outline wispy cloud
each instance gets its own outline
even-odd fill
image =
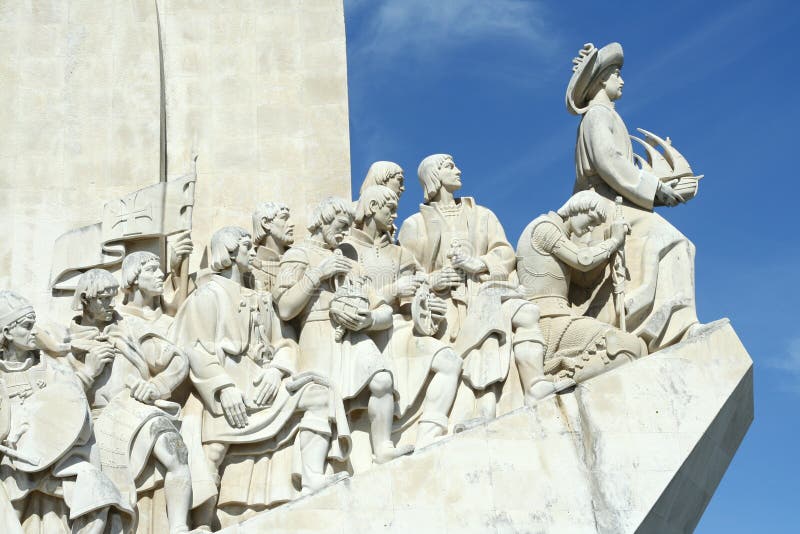
[[[766,362],[769,367],[783,371],[785,373],[784,382],[788,389],[796,393],[800,394],[800,336],[790,340],[788,344],[787,350],[783,358],[776,358],[768,359]]]
[[[351,54],[359,61],[379,62],[389,61],[400,57],[425,62],[435,61],[444,52],[490,40],[513,40],[529,44],[544,53],[554,49],[553,39],[545,20],[545,9],[543,3],[535,0],[345,0],[345,7],[349,20],[358,19],[359,32],[348,34],[351,41]]]

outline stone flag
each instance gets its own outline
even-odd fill
[[[121,261],[125,254],[125,241],[163,237],[191,229],[196,176],[192,174],[180,178],[156,184],[136,191],[122,198],[105,203],[101,222],[75,229],[61,235],[55,241],[50,285],[51,289],[66,290],[74,289],[78,276],[86,269],[112,265]]]

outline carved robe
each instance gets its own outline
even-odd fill
[[[56,424],[76,420],[76,428],[63,429],[46,444],[34,443],[35,448],[46,451],[50,464],[28,472],[18,469],[10,456],[0,454],[0,498],[6,502],[0,504],[0,522],[9,532],[14,532],[14,523],[25,534],[76,533],[86,532],[86,523],[96,518],[105,518],[106,532],[128,532],[133,524],[133,510],[130,503],[91,461],[92,424],[88,405],[80,383],[71,370],[43,352],[39,352],[38,356],[19,363],[0,361],[0,402],[9,404],[0,408],[0,416],[9,418],[2,426],[15,433],[24,425],[29,425],[29,431],[41,436],[57,430]],[[10,506],[24,502],[21,526]],[[20,452],[41,457],[38,450],[28,450],[21,445]],[[61,408],[50,405],[53,401],[52,394],[63,401]],[[40,401],[39,397],[51,392],[46,401]]]
[[[283,337],[280,322],[273,310],[270,296],[246,288],[215,273],[184,304],[176,316],[173,337],[189,354],[191,380],[198,398],[202,402],[201,443],[215,442],[229,444],[226,463],[223,467],[218,506],[239,505],[254,507],[265,507],[295,498],[298,494],[292,483],[301,477],[300,451],[295,447],[284,453],[299,430],[304,428],[333,436],[328,458],[344,462],[350,450],[349,428],[341,401],[331,389],[327,419],[320,420],[299,407],[301,399],[308,387],[324,385],[312,375],[297,376],[297,344],[291,339]],[[219,400],[220,389],[236,385],[244,394],[249,424],[244,428],[234,428],[228,424]],[[269,366],[288,373],[271,404],[262,407],[254,403],[258,377]],[[258,457],[268,457],[270,461],[263,465],[254,460]],[[190,456],[199,452],[190,443]]]
[[[695,246],[667,221],[653,211],[658,178],[640,169],[634,164],[632,144],[625,124],[613,107],[603,104],[593,104],[583,117],[579,128],[576,149],[576,172],[575,191],[592,189],[609,201],[606,212],[614,214],[614,200],[617,195],[624,197],[622,212],[631,229],[625,248],[631,279],[628,285],[627,297],[636,294],[645,305],[640,312],[627,317],[627,328],[647,341],[652,352],[680,339],[688,327],[697,322],[695,307],[694,268]],[[573,291],[573,299],[582,304],[578,309],[605,322],[613,322],[614,308],[608,281],[601,286],[602,273],[596,273],[583,284],[589,289]]]
[[[365,233],[357,229],[351,229],[350,235],[340,247],[345,256],[358,262],[359,273],[369,276],[374,289],[393,309],[392,325],[388,329],[372,332],[371,336],[382,353],[391,359],[394,371],[395,387],[398,392],[397,415],[401,418],[420,395],[430,374],[434,356],[440,351],[448,347],[445,343],[433,337],[420,335],[414,332],[409,300],[401,301],[386,291],[398,278],[414,274],[419,268],[412,254],[407,250],[391,242],[388,235],[383,235],[375,242]]]
[[[487,208],[477,205],[471,197],[458,198],[455,208],[442,209],[437,203],[420,205],[420,212],[409,217],[402,225],[399,235],[399,243],[411,252],[424,270],[430,273],[451,265],[447,256],[452,243],[456,243],[470,254],[482,260],[488,268],[488,273],[464,276],[464,283],[456,288],[438,293],[448,304],[448,311],[439,338],[453,345],[456,351],[464,357],[463,379],[474,389],[481,389],[506,380],[510,368],[512,344],[512,317],[526,303],[514,284],[508,282],[516,261],[514,252],[497,217]],[[538,331],[519,334],[518,340],[529,339],[540,341]]]
[[[380,371],[394,372],[391,359],[383,354],[366,332],[347,332],[341,341],[336,340],[335,327],[330,318],[330,308],[336,292],[332,279],[326,279],[315,289],[307,288],[313,295],[295,320],[295,326],[299,332],[299,345],[301,353],[300,370],[315,372],[328,377],[345,400],[357,398],[366,389],[372,377]],[[283,256],[277,287],[274,293],[277,301],[290,287],[307,282],[304,278],[306,270],[317,266],[333,252],[314,240],[307,239],[288,250]],[[369,307],[374,310],[384,302],[371,292]],[[362,408],[360,404],[349,403],[348,409]],[[387,319],[392,311],[386,307]]]

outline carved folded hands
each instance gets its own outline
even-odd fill
[[[264,370],[262,374],[253,382],[256,387],[255,394],[253,401],[257,406],[265,406],[270,404],[275,400],[283,379],[283,374],[281,370],[276,368],[269,368]]]

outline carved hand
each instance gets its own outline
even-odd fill
[[[159,392],[155,385],[138,377],[138,382],[131,389],[131,395],[137,400],[144,403],[152,404],[159,396]]]
[[[366,309],[362,309],[355,312],[348,310],[342,310],[339,316],[339,319],[348,330],[356,332],[364,330],[372,325],[372,313]]]
[[[90,349],[85,358],[85,371],[91,378],[95,378],[101,374],[105,366],[113,361],[115,356],[115,351],[113,347],[106,344],[102,344]]]
[[[446,302],[442,299],[433,295],[431,295],[428,300],[428,306],[432,316],[440,319],[444,317],[447,310],[447,306]]]
[[[451,267],[446,267],[438,271],[435,271],[429,275],[429,283],[434,291],[443,291],[449,288],[458,286],[461,282],[461,275]]]
[[[684,202],[684,198],[669,185],[667,183],[661,182],[658,186],[655,198],[657,204],[664,205],[670,207],[676,206],[678,204]]]
[[[626,236],[629,231],[629,225],[622,219],[615,219],[611,225],[611,237],[620,244],[620,248],[624,244]]]
[[[474,274],[481,273],[488,270],[486,264],[480,259],[476,257],[457,254],[452,257],[452,262],[453,266],[468,273]]]
[[[346,258],[338,254],[335,254],[330,256],[321,262],[318,268],[320,272],[320,278],[323,280],[330,278],[336,275],[348,273],[351,269],[351,262]]]
[[[254,401],[257,406],[264,406],[273,402],[281,385],[283,374],[281,370],[276,368],[267,368],[254,383],[258,387],[256,391]]]
[[[413,297],[419,287],[424,280],[424,277],[420,277],[416,275],[407,275],[397,279],[394,285],[395,289],[394,293],[396,297]]]
[[[229,425],[235,428],[245,428],[248,424],[248,417],[246,411],[243,394],[240,389],[235,386],[229,386],[221,390],[220,395],[220,402],[226,419]]]
[[[190,231],[186,231],[177,235],[176,239],[170,246],[171,251],[170,258],[170,265],[172,272],[177,272],[183,259],[189,256],[193,251],[193,243],[191,239]]]

